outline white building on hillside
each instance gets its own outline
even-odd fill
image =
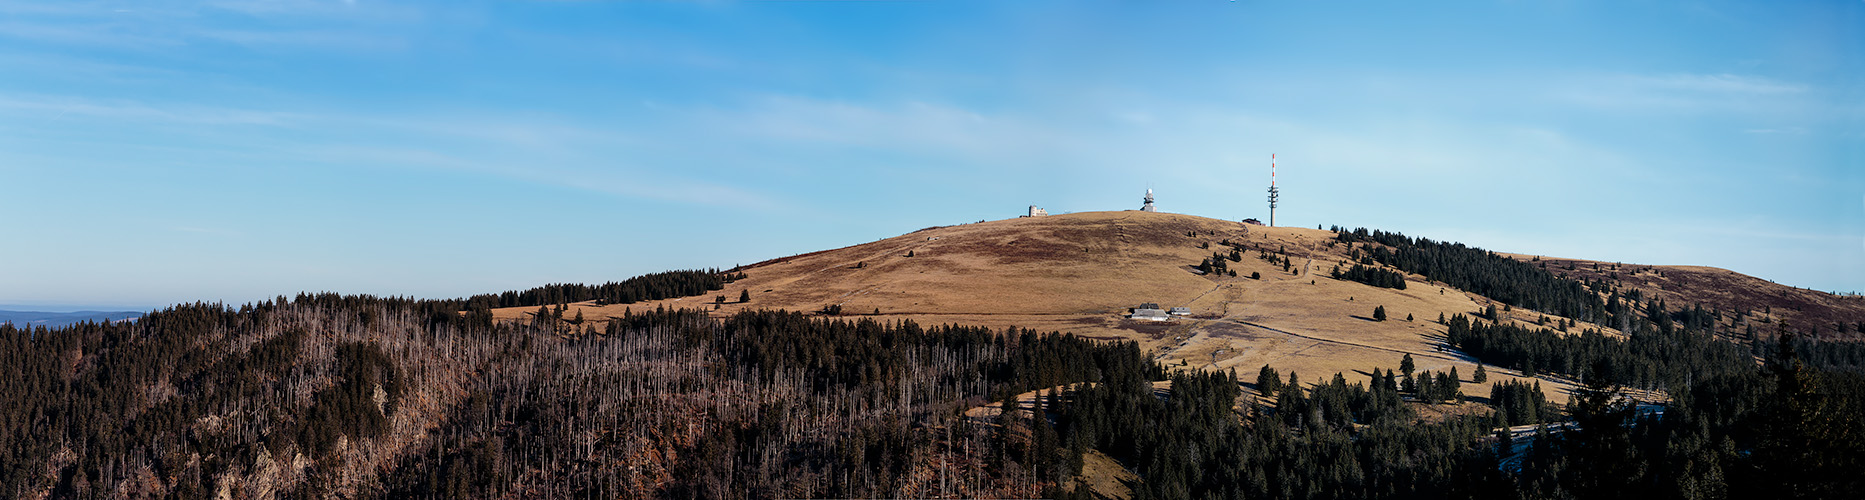
[[[1157,309],[1135,309],[1133,313],[1129,316],[1131,319],[1145,321],[1168,321],[1172,318],[1163,310]]]
[[[1045,216],[1049,215],[1045,209],[1038,207],[1034,205],[1030,205],[1028,210],[1028,214],[1023,217],[1032,217]]]
[[[1144,303],[1137,307],[1132,309],[1129,319],[1148,321],[1169,321],[1171,319],[1166,310],[1161,308],[1155,303]]]

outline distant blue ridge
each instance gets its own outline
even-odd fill
[[[0,323],[11,323],[16,327],[22,328],[35,326],[62,327],[85,321],[102,321],[106,320],[117,321],[140,317],[147,313],[132,311],[91,311],[57,312],[0,310]]]

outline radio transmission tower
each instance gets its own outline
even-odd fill
[[[1279,197],[1279,191],[1276,186],[1275,171],[1275,156],[1272,152],[1272,166],[1271,185],[1268,190],[1268,199],[1270,211],[1269,223],[1268,227],[1275,227],[1275,210],[1277,206],[1277,202]]]

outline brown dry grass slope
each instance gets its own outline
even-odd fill
[[[1865,322],[1865,296],[1847,296],[1793,287],[1719,268],[1698,266],[1654,265],[1631,264],[1513,254],[1503,254],[1519,260],[1534,262],[1559,275],[1564,274],[1572,279],[1613,281],[1624,290],[1639,290],[1646,298],[1663,300],[1672,311],[1698,306],[1710,311],[1719,311],[1722,318],[1718,325],[1728,329],[1741,331],[1752,325],[1759,334],[1769,334],[1780,328],[1809,333],[1817,330],[1822,338],[1865,339],[1865,332],[1858,332],[1859,323]]]
[[[1477,313],[1493,301],[1409,274],[1405,291],[1328,278],[1331,268],[1347,260],[1347,245],[1331,245],[1336,233],[1302,228],[1270,228],[1188,215],[1125,211],[1081,213],[930,228],[875,242],[766,261],[743,269],[747,277],[712,295],[620,305],[572,304],[566,318],[580,313],[600,332],[603,320],[627,309],[706,308],[721,316],[749,308],[817,311],[835,304],[848,317],[1067,332],[1091,338],[1133,340],[1175,369],[1236,370],[1241,378],[1252,381],[1259,366],[1270,365],[1311,385],[1343,373],[1350,381],[1365,382],[1373,368],[1393,369],[1410,353],[1419,371],[1459,370],[1466,395],[1487,396],[1490,388],[1471,384],[1475,361],[1441,348],[1446,327],[1435,322],[1439,316]],[[1818,324],[1865,321],[1865,299],[1794,289],[1720,269],[1676,266],[1614,266],[1586,261],[1540,258],[1551,271],[1578,279],[1615,279],[1677,309],[1697,304],[1723,309],[1726,326],[1739,326],[1734,311],[1753,311],[1744,321],[1771,328],[1760,321]],[[1099,496],[1127,497],[1119,464],[1096,454],[1083,477]],[[1193,315],[1161,323],[1125,319],[1128,309],[1144,302],[1191,308]],[[1193,266],[1215,252],[1229,253],[1225,240],[1247,247],[1241,260],[1228,263],[1238,276],[1199,274]],[[1575,387],[1568,381],[1543,376],[1540,381],[1554,403],[1564,402]],[[1533,327],[1542,312],[1514,309],[1504,315],[1519,326]],[[1425,417],[1483,410],[1461,405],[1423,408]],[[535,308],[496,309],[497,318],[525,321]],[[1489,366],[1490,383],[1522,379],[1513,371]],[[1262,258],[1266,253],[1288,256],[1290,269]],[[1580,323],[1575,333],[1590,327],[1618,336],[1611,326]],[[1385,307],[1389,321],[1372,321],[1376,306]],[[744,290],[753,298],[746,304],[736,300]]]
[[[1067,332],[1092,338],[1136,340],[1172,367],[1236,370],[1248,380],[1265,363],[1314,383],[1340,373],[1362,382],[1373,368],[1395,368],[1404,354],[1412,354],[1420,370],[1457,370],[1467,379],[1477,367],[1472,360],[1440,350],[1444,327],[1435,323],[1437,316],[1476,312],[1488,300],[1409,275],[1407,290],[1384,289],[1326,276],[1345,257],[1346,245],[1331,245],[1333,232],[1300,228],[1270,228],[1188,215],[1124,211],[1021,218],[933,228],[865,244],[768,261],[744,268],[747,277],[714,294],[728,300],[713,313],[726,316],[748,307],[813,311],[838,304],[846,315],[886,321],[908,319],[924,324],[964,324]],[[581,313],[599,328],[601,320],[629,308],[713,307],[715,295],[620,305],[573,304],[566,318]],[[1247,247],[1241,261],[1228,263],[1239,277],[1199,275],[1193,266],[1214,252],[1228,252],[1224,239]],[[1193,316],[1162,323],[1126,320],[1127,309],[1144,302],[1192,308]],[[522,320],[536,308],[511,308],[494,311],[501,319]],[[1266,252],[1290,257],[1291,271],[1260,258]],[[1565,400],[1565,382],[1545,381],[1554,400]],[[1384,306],[1392,320],[1377,323],[1371,319],[1375,306]],[[1514,378],[1503,369],[1490,368],[1492,382]],[[1487,395],[1488,388],[1465,386],[1466,394]],[[750,303],[737,303],[741,290],[752,296]]]

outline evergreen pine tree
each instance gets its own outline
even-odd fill
[[[1565,434],[1565,446],[1571,466],[1570,474],[1564,477],[1567,488],[1580,498],[1623,497],[1632,492],[1646,472],[1646,461],[1638,460],[1627,426],[1635,409],[1622,397],[1620,388],[1610,383],[1602,365],[1595,364],[1587,378],[1585,387],[1578,391],[1569,403],[1569,412],[1578,428]]]
[[[1258,392],[1265,398],[1273,399],[1276,392],[1281,388],[1281,381],[1278,372],[1268,365],[1264,365],[1259,371],[1257,379]]]
[[[1460,402],[1462,399],[1461,386],[1461,381],[1454,365],[1449,372],[1440,374],[1440,389],[1442,398],[1454,402]]]
[[[1030,466],[1036,469],[1040,477],[1045,480],[1054,481],[1065,479],[1061,465],[1067,462],[1057,459],[1060,446],[1055,430],[1050,423],[1041,404],[1042,400],[1039,393],[1037,409],[1030,412],[1029,426],[1032,432]]]
[[[1014,393],[1008,393],[1000,402],[999,412],[996,419],[998,434],[995,449],[994,458],[1001,464],[1007,465],[1008,463],[1021,461],[1019,456],[1015,429],[1019,424],[1025,423],[1022,418],[1018,402]]]
[[[1750,460],[1758,470],[1761,484],[1755,493],[1782,498],[1838,498],[1856,494],[1859,459],[1846,457],[1859,457],[1860,437],[1851,429],[1857,426],[1845,416],[1834,413],[1821,393],[1816,371],[1807,369],[1799,357],[1794,333],[1784,330],[1778,336],[1775,351],[1765,373],[1774,379],[1774,391],[1760,411],[1758,440]]]
[[[1415,380],[1413,388],[1413,393],[1417,400],[1427,403],[1435,403],[1438,398],[1438,390],[1431,372],[1428,371],[1419,373]]]
[[[1479,363],[1473,375],[1473,383],[1482,384],[1487,382],[1487,374],[1483,364]]]
[[[1498,428],[1495,433],[1496,447],[1494,452],[1499,460],[1506,460],[1514,455],[1513,436],[1509,429],[1505,428]]]

